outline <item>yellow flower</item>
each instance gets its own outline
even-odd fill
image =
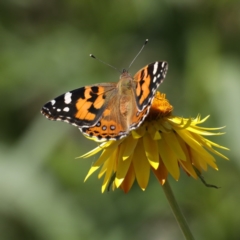
[[[215,159],[211,153],[215,154],[225,159],[229,159],[217,151],[212,147],[228,150],[228,149],[209,140],[204,136],[221,135],[224,133],[211,132],[222,128],[206,128],[197,126],[206,121],[209,116],[202,119],[198,115],[195,119],[189,118],[189,119],[173,116],[172,113],[173,108],[165,98],[165,94],[161,94],[157,92],[153,101],[149,114],[142,125],[138,129],[134,130],[125,138],[118,141],[108,141],[101,144],[91,151],[80,157],[87,158],[99,152],[102,152],[98,160],[93,164],[88,173],[85,180],[94,172],[101,167],[98,177],[100,178],[104,176],[102,187],[102,192],[104,192],[110,183],[113,188],[120,188],[126,193],[130,190],[135,180],[137,180],[138,184],[142,190],[146,190],[148,183],[151,170],[162,185],[163,185],[167,179],[168,173],[177,181],[180,176],[180,167],[189,175],[197,180],[198,176],[195,170],[196,169],[200,172],[207,169],[208,165],[217,170],[218,170]]]

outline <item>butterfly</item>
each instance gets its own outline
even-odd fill
[[[131,130],[138,128],[142,123],[148,114],[156,91],[166,76],[168,65],[166,61],[156,61],[142,68],[132,78],[127,70],[123,70],[119,82],[110,82],[91,85],[79,88],[65,93],[46,103],[42,108],[41,113],[51,120],[64,121],[78,127],[83,134],[98,141],[117,140],[127,136]]]

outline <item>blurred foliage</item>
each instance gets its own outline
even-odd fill
[[[239,123],[240,81],[240,2],[235,0],[223,1],[189,0],[177,1],[136,1],[50,0],[9,0],[0,2],[0,97],[1,111],[0,126],[1,130],[0,149],[0,239],[9,240],[22,239],[26,240],[97,239],[111,240],[130,239],[183,239],[160,186],[153,176],[146,191],[142,192],[137,185],[126,195],[120,190],[103,194],[99,193],[102,180],[97,180],[97,173],[84,184],[83,181],[90,166],[96,159],[78,160],[73,159],[93,148],[95,143],[84,138],[77,129],[64,123],[47,121],[40,113],[41,106],[50,99],[69,90],[97,82],[117,81],[118,73],[88,57],[92,53],[120,69],[128,66],[146,38],[151,40],[131,68],[132,73],[149,63],[159,59],[169,61],[169,71],[166,79],[160,90],[166,93],[175,110],[175,114],[186,117],[195,117],[199,112],[203,117],[211,113],[211,119],[206,123],[207,127],[226,126],[227,135],[212,139],[232,150],[224,154],[230,158],[230,162],[217,158],[219,173],[211,169],[204,174],[206,181],[222,187],[218,190],[206,188],[201,182],[191,179],[182,172],[179,182],[169,179],[176,196],[196,239],[239,239],[240,231],[238,226],[240,219],[238,208],[240,196],[239,183],[240,178],[239,153],[240,131]]]

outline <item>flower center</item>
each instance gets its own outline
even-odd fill
[[[146,119],[147,121],[156,120],[160,118],[162,118],[171,115],[173,108],[165,97],[166,97],[166,94],[161,94],[160,92],[156,92],[154,99],[151,106],[149,114]]]

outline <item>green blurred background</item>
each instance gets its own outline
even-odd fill
[[[232,0],[209,1],[193,0],[144,1],[136,0],[131,1],[55,0],[1,0],[0,5],[0,99],[1,109],[0,126],[1,130],[0,147],[0,240],[56,240],[99,239],[110,240],[133,239],[141,240],[172,239],[184,239],[173,216],[160,186],[152,175],[147,191],[142,192],[136,184],[127,195],[120,190],[101,194],[100,189],[102,180],[98,181],[96,173],[85,183],[82,183],[90,166],[98,158],[74,159],[97,145],[93,142],[85,139],[76,127],[60,122],[47,121],[39,112],[45,102],[67,91],[89,84],[118,80],[120,74],[90,58],[89,53],[94,54],[105,61],[121,69],[127,67],[142,45],[145,39],[150,39],[148,44],[131,68],[132,74],[145,65],[156,60],[166,60],[170,64],[167,78],[160,88],[167,96],[173,106],[175,115],[194,118],[199,112],[202,117],[211,114],[210,118],[204,125],[208,127],[226,126],[226,135],[210,139],[232,149],[228,152],[221,151],[230,158],[230,162],[216,157],[219,171],[210,169],[204,175],[206,181],[222,188],[217,190],[205,187],[201,182],[192,179],[182,172],[178,182],[168,177],[174,193],[196,239],[216,239],[220,240],[240,238],[240,212],[239,208],[240,192],[239,146],[240,138],[239,120],[240,84],[240,2]]]

